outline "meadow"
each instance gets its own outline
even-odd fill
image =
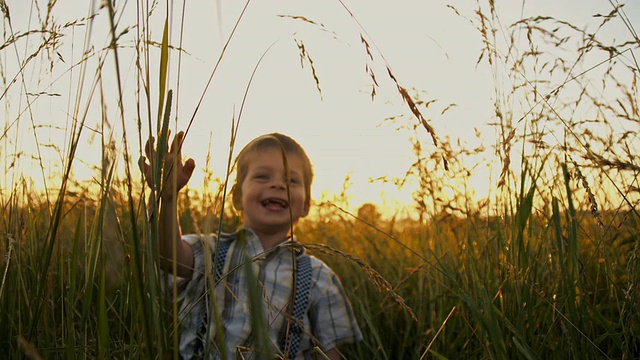
[[[478,0],[468,14],[451,4],[450,9],[473,24],[483,44],[477,62],[490,68],[494,79],[495,111],[489,122],[497,141],[472,147],[438,131],[438,119],[453,107],[432,102],[428,93],[405,86],[362,28],[361,49],[372,62],[366,66],[374,95],[381,78],[388,77],[406,114],[379,120],[406,134],[414,161],[403,176],[371,179],[398,187],[414,186],[411,204],[391,212],[372,202],[351,210],[347,182],[342,192],[314,199],[312,214],[295,225],[295,232],[308,251],[324,260],[337,272],[349,296],[366,339],[340,349],[345,359],[633,359],[640,358],[640,231],[638,165],[640,113],[638,87],[639,66],[634,55],[640,40],[622,6],[612,1],[610,13],[594,14],[595,30],[586,30],[562,19],[537,16],[502,25],[498,2]],[[151,41],[148,20],[162,4],[139,2],[138,34],[137,97],[145,102],[132,104],[118,84],[116,115],[102,106],[102,129],[89,128],[82,98],[88,93],[100,93],[101,85],[78,89],[77,100],[70,100],[72,119],[64,129],[66,145],[52,148],[63,164],[51,174],[43,154],[53,147],[42,146],[25,155],[18,136],[26,127],[37,138],[37,126],[30,127],[29,108],[38,98],[57,95],[21,87],[27,101],[17,104],[7,95],[10,89],[24,86],[23,77],[54,66],[77,70],[80,78],[107,65],[115,67],[115,84],[125,82],[125,70],[119,68],[120,37],[134,28],[123,29],[115,2],[105,1],[95,10],[110,20],[110,47],[100,50],[86,48],[86,56],[72,64],[61,61],[56,51],[59,37],[77,27],[90,27],[92,16],[61,25],[54,22],[55,0],[39,6],[38,26],[29,31],[13,32],[10,1],[0,0],[4,26],[1,64],[5,118],[0,146],[5,174],[0,195],[0,359],[83,358],[170,359],[177,358],[177,307],[161,289],[165,278],[158,268],[157,225],[155,196],[162,186],[160,170],[151,189],[141,185],[136,152],[127,142],[136,137],[140,144],[152,135],[166,141],[178,103],[167,80],[172,64],[168,54],[189,51],[169,42],[165,26],[162,41]],[[206,173],[207,189],[188,188],[179,199],[181,225],[185,233],[235,230],[240,220],[226,196],[230,186],[227,174]],[[100,160],[90,181],[75,180],[76,152],[90,132],[100,140]],[[479,199],[472,195],[472,176],[488,162],[499,166],[488,196]],[[9,72],[9,54],[25,39],[35,39],[36,51],[25,55],[16,73]],[[611,39],[603,35],[610,24],[625,24],[627,39]],[[36,174],[19,174],[17,164],[27,158],[40,165]],[[300,58],[313,70],[313,53],[300,39]],[[44,189],[35,186],[29,175],[52,179]],[[138,122],[125,124],[128,106],[134,106]],[[158,63],[149,62],[149,51],[159,52]],[[321,88],[322,81],[312,71],[309,79]],[[313,18],[296,19],[316,27]],[[89,57],[101,59],[94,70]],[[233,147],[236,133],[230,133],[229,147]],[[148,133],[141,129],[140,123],[148,123]]]

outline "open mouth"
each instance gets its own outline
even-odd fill
[[[286,200],[274,198],[269,198],[262,201],[262,205],[267,208],[272,209],[284,209],[288,208],[288,203]]]

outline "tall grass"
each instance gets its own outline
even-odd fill
[[[346,359],[503,358],[639,358],[640,350],[640,272],[639,217],[636,208],[638,189],[638,66],[633,55],[640,42],[622,7],[614,4],[608,14],[597,14],[598,25],[593,33],[560,19],[538,16],[504,25],[497,3],[478,1],[475,12],[449,7],[476,27],[484,46],[477,63],[491,69],[495,81],[494,116],[490,121],[498,140],[494,144],[471,147],[436,132],[436,121],[455,108],[450,104],[438,110],[423,92],[409,92],[363,27],[358,26],[373,97],[387,75],[412,120],[400,116],[385,119],[407,134],[415,161],[403,177],[377,179],[399,186],[417,185],[407,210],[385,217],[370,203],[351,214],[345,194],[316,201],[313,215],[297,224],[296,233],[309,250],[331,265],[343,281],[366,340],[340,349]],[[1,67],[6,117],[0,145],[5,173],[1,195],[0,358],[176,358],[179,324],[176,303],[162,291],[165,278],[157,266],[157,193],[163,188],[162,158],[150,159],[156,171],[151,189],[141,188],[135,161],[147,138],[155,136],[160,147],[166,144],[181,97],[172,90],[172,56],[189,52],[169,40],[171,14],[168,4],[137,2],[135,26],[123,25],[123,7],[109,0],[79,20],[60,25],[55,21],[56,2],[31,2],[39,23],[22,30],[12,21],[10,5],[0,0],[4,23]],[[180,194],[181,224],[185,232],[233,230],[240,219],[225,199],[227,174],[220,180],[209,175],[211,194],[188,190]],[[60,95],[36,84],[60,68],[69,75],[69,116],[63,130],[38,122],[30,110],[41,99]],[[77,148],[90,137],[99,138],[101,155],[92,184],[75,181],[74,172],[81,160]],[[500,173],[493,181],[496,189],[479,201],[472,195],[472,179],[484,162],[499,163]],[[65,59],[57,52],[60,39],[82,28],[86,29],[81,59]],[[135,54],[135,94],[128,93],[120,55],[132,47]],[[628,27],[630,40],[616,43],[601,36],[609,24],[618,22]],[[108,45],[96,48],[91,32],[100,16],[108,19]],[[32,157],[46,190],[41,192],[19,164]],[[39,128],[64,133],[65,144],[42,143]],[[25,154],[17,138],[30,133],[36,146],[33,154]],[[319,90],[321,84],[308,51],[297,38],[302,58],[307,60]],[[44,153],[53,148],[62,164],[51,173]],[[93,100],[99,102],[99,129],[87,121],[94,114]],[[232,151],[241,115],[237,115],[230,140]],[[19,42],[31,43],[32,52],[18,52]],[[20,62],[16,74],[9,73],[13,56]],[[35,86],[25,79],[34,72],[38,78]],[[225,50],[208,77],[212,81]],[[189,123],[194,123],[205,89]],[[341,3],[355,24],[358,17]],[[162,32],[152,26],[162,16]],[[108,106],[115,93],[117,100],[115,110]],[[114,73],[116,85],[102,77]],[[480,159],[475,167],[467,165],[470,158]],[[233,28],[242,27],[242,12]],[[159,42],[150,34],[163,33]],[[314,24],[309,18],[291,18]],[[214,207],[216,216],[204,209]]]

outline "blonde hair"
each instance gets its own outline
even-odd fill
[[[282,151],[287,155],[294,155],[299,156],[303,164],[303,183],[306,196],[306,206],[309,207],[311,199],[311,185],[313,178],[313,172],[311,162],[302,146],[289,136],[279,133],[270,133],[259,137],[253,140],[241,150],[236,159],[236,177],[235,182],[232,188],[232,199],[234,207],[240,211],[242,207],[242,184],[246,177],[248,170],[251,157],[258,152],[274,148]]]

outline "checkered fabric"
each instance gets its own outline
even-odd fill
[[[221,358],[217,344],[207,342],[222,336],[226,347],[225,360],[239,359],[257,360],[265,357],[262,349],[254,348],[252,323],[250,315],[248,275],[242,265],[250,257],[264,299],[263,310],[269,325],[268,336],[273,348],[265,351],[282,352],[285,346],[289,346],[288,360],[305,360],[316,358],[315,346],[325,351],[346,343],[358,342],[363,338],[352,309],[338,278],[328,266],[318,259],[305,253],[302,247],[291,241],[286,241],[268,250],[264,249],[259,238],[249,229],[243,228],[246,246],[237,246],[239,241],[233,241],[239,234],[222,234],[219,240],[215,235],[184,235],[182,240],[191,246],[194,256],[194,270],[191,277],[174,279],[169,273],[166,292],[172,295],[174,286],[178,288],[177,297],[172,298],[179,303],[180,339],[179,347],[182,360],[200,358],[195,350],[196,338],[204,339],[205,354],[201,349],[202,357],[211,360]],[[301,318],[293,318],[291,303],[301,288],[308,286],[308,306],[302,306]],[[221,328],[212,325],[201,330],[203,323],[211,322],[214,301],[221,323]],[[305,277],[296,275],[302,273],[306,260],[310,263],[310,285],[304,285],[298,282]],[[216,261],[216,247],[226,242],[229,246],[225,262],[218,253]],[[216,272],[223,275],[214,290],[209,287],[208,275],[215,277]],[[295,358],[291,351],[294,346],[293,332],[301,333]],[[290,328],[289,342],[285,344],[287,322]],[[292,245],[298,253],[297,259],[291,255]],[[207,246],[214,251],[206,251]],[[291,327],[295,322],[299,327]]]
[[[310,258],[306,256],[297,256],[296,259],[297,264],[296,269],[295,291],[293,309],[292,314],[293,318],[289,327],[289,332],[278,346],[283,353],[287,353],[289,358],[295,359],[298,351],[302,334],[304,330],[302,326],[303,316],[307,309],[309,301],[309,292],[311,280],[311,267]],[[227,255],[230,247],[231,241],[218,242],[218,256],[213,258],[216,260],[215,284],[217,284],[222,278]],[[207,304],[204,310],[202,325],[199,330],[194,349],[196,355],[202,357],[203,343],[203,339],[206,339],[206,330],[208,322],[209,292],[206,292]],[[282,325],[287,327],[287,322]]]

